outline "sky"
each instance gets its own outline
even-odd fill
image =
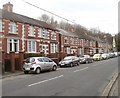
[[[20,14],[37,19],[39,17],[43,14],[47,14],[50,16],[52,16],[52,15],[39,9],[25,3],[24,1],[26,1],[39,7],[49,11],[67,19],[75,22],[76,23],[81,25],[89,29],[94,28],[95,28],[103,32],[109,33],[113,35],[118,33],[118,4],[119,0],[2,0],[2,2],[0,6],[1,9],[2,7],[2,5],[8,2],[11,2],[13,5],[13,12]],[[57,17],[53,16],[56,19],[59,20]]]

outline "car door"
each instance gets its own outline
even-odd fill
[[[38,58],[38,64],[41,69],[41,70],[45,70],[45,65],[43,59],[44,58]]]
[[[75,56],[72,57],[74,65],[77,64],[77,60]]]
[[[91,61],[91,59],[89,55],[86,56],[88,62],[90,63]]]
[[[47,58],[49,61],[48,67],[49,69],[53,68],[53,60],[52,60],[48,58]]]
[[[49,59],[45,57],[44,59],[43,57],[44,65],[44,69],[46,70],[50,69],[49,60]]]

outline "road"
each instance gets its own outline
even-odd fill
[[[2,80],[2,92],[3,96],[100,96],[100,95],[105,87],[112,77],[112,76],[118,69],[118,58],[112,58],[112,59],[101,61],[96,62],[88,64],[82,64],[79,66],[64,68],[58,68],[57,71],[48,72],[44,72],[38,75],[34,74],[21,75],[7,78]]]

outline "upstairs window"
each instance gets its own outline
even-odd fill
[[[42,38],[43,36],[43,29],[41,28],[39,28],[39,37]]]
[[[56,34],[53,30],[51,34],[51,39],[54,40],[56,40]]]
[[[69,39],[70,38],[66,37],[65,36],[64,41],[65,44],[69,44]]]
[[[92,47],[93,46],[93,42],[91,40],[90,42],[90,46]]]
[[[72,36],[71,40],[71,44],[74,44],[74,38]]]
[[[12,22],[10,22],[10,33],[17,33],[16,30],[16,23]]]
[[[46,28],[43,32],[43,36],[45,39],[49,39],[49,33],[47,29]]]
[[[31,26],[29,28],[29,36],[35,36],[34,33],[34,28],[35,27]]]

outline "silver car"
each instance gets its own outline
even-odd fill
[[[57,69],[57,65],[54,61],[49,58],[45,57],[29,57],[31,58],[27,58],[23,66],[24,73],[26,74],[30,72],[34,72],[38,74],[42,71],[45,70],[51,70],[55,71]]]
[[[72,67],[73,66],[81,64],[80,63],[79,58],[75,56],[66,56],[64,59],[59,62],[59,66],[61,67],[68,66]]]

